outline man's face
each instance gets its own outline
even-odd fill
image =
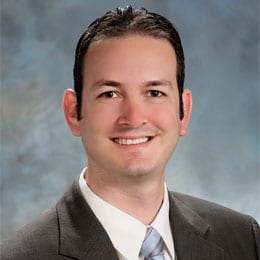
[[[179,97],[176,78],[176,58],[174,50],[168,41],[164,39],[157,39],[152,37],[136,35],[107,39],[91,44],[84,59],[84,75],[81,112],[82,118],[79,123],[81,137],[88,156],[88,164],[89,170],[106,174],[112,178],[133,178],[137,176],[143,176],[159,174],[163,175],[166,163],[174,150],[181,132],[182,124],[179,115]]]

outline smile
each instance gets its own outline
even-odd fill
[[[141,138],[132,139],[126,138],[114,138],[113,141],[118,144],[123,145],[134,145],[146,143],[151,140],[151,137],[143,137]]]

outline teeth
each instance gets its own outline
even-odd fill
[[[144,138],[131,139],[115,138],[114,141],[119,144],[122,145],[131,145],[144,143],[148,141],[149,139],[149,137],[142,137]]]

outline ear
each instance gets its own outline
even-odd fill
[[[80,136],[80,130],[78,117],[76,107],[77,103],[76,94],[74,90],[70,89],[66,89],[64,93],[63,100],[63,107],[64,113],[67,123],[71,130],[72,134],[76,136]]]
[[[181,125],[180,134],[181,136],[185,136],[186,135],[188,126],[190,119],[192,108],[192,96],[190,90],[186,89],[184,89],[182,96],[183,103],[184,115],[183,120],[182,118]]]

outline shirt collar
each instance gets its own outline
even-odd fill
[[[139,221],[133,217],[108,203],[96,195],[88,186],[84,178],[85,168],[82,172],[79,179],[79,183],[81,191],[85,199],[108,234],[116,250],[127,259],[138,259],[139,253],[146,233],[147,227]],[[154,220],[150,225],[158,231],[163,239],[167,247],[167,251],[173,256],[174,252],[173,243],[169,219],[169,201],[167,189],[165,184],[164,200],[159,212]]]
[[[169,197],[167,187],[165,183],[164,194],[164,200],[162,205],[156,217],[150,226],[151,226],[157,230],[161,236],[167,248],[168,254],[171,255],[172,259],[174,259],[174,247],[172,235],[171,231],[171,227],[169,217]]]

